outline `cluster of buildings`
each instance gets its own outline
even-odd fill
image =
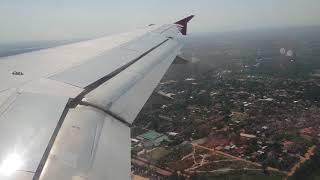
[[[289,171],[304,153],[314,144],[320,142],[320,126],[318,122],[320,115],[319,102],[315,99],[309,98],[306,87],[314,85],[319,86],[320,82],[312,80],[296,79],[248,73],[242,65],[239,69],[225,70],[217,69],[207,73],[181,80],[170,80],[160,83],[157,93],[170,100],[150,109],[142,111],[143,118],[137,118],[136,125],[145,128],[151,128],[150,123],[146,116],[156,118],[160,122],[156,129],[144,133],[132,139],[134,146],[140,145],[141,149],[148,150],[159,147],[173,146],[187,141],[191,142],[198,139],[205,139],[203,145],[235,156],[259,163],[264,163],[284,171]],[[160,143],[164,141],[169,143]]]

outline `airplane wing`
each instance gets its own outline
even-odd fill
[[[131,166],[130,161],[130,126],[148,98],[180,50],[180,46],[177,39],[181,34],[185,34],[187,22],[194,16],[190,16],[176,23],[158,26],[154,25],[128,33],[91,40],[17,55],[0,58],[0,180],[119,180],[130,179]]]

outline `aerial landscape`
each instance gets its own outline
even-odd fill
[[[6,0],[0,2],[0,180],[320,180],[320,0],[273,0],[265,1],[247,0],[243,1],[207,0],[196,1],[176,0],[163,0],[159,1],[141,0],[132,1],[74,0],[63,1],[35,0],[24,1]]]
[[[290,28],[268,29],[219,33],[204,33],[192,34],[187,38],[182,40],[185,45],[182,50],[182,57],[190,62],[173,64],[169,69],[136,119],[131,131],[132,174],[137,176],[152,179],[205,179],[252,180],[259,179],[272,180],[285,179],[289,180],[302,179],[320,179],[319,169],[320,159],[319,153],[320,129],[319,121],[320,115],[320,60],[320,27],[294,27]]]
[[[163,179],[178,180],[188,179],[197,180],[215,179],[213,180],[297,180],[301,179],[312,180],[320,178],[320,156],[319,152],[320,132],[319,120],[320,116],[320,39],[319,35],[320,27],[294,27],[290,28],[265,29],[246,31],[239,31],[219,33],[195,33],[179,40],[184,44],[181,56],[170,67],[137,117],[131,129],[131,170],[133,179],[144,179],[159,180]],[[70,43],[77,40],[68,41],[31,42],[23,44],[1,44],[0,56],[8,56],[47,48]]]

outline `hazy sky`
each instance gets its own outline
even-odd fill
[[[309,25],[320,25],[320,0],[118,0],[114,1],[108,0],[0,0],[0,42],[36,40],[56,40],[76,38],[84,38],[98,36],[105,34],[127,31],[128,30],[141,27],[151,23],[155,23],[159,24],[172,22],[190,14],[194,14],[197,16],[190,25],[190,32],[213,32],[231,30],[263,28],[266,27],[275,27]]]

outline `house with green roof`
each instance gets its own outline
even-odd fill
[[[137,138],[141,140],[142,140],[143,143],[145,147],[148,147],[159,146],[162,141],[167,140],[168,140],[168,136],[165,135],[152,130],[151,130],[147,132],[138,136]]]

